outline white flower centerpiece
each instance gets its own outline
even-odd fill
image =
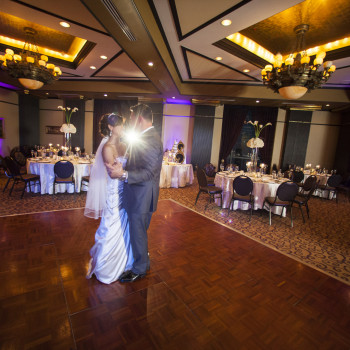
[[[264,141],[259,137],[261,132],[265,127],[273,125],[270,122],[265,124],[266,125],[259,124],[258,121],[254,121],[254,124],[252,121],[248,121],[248,124],[250,124],[254,126],[255,132],[255,137],[250,139],[247,143],[248,147],[252,148],[251,165],[252,170],[256,172],[257,168],[257,160],[258,148],[260,148],[264,147]]]
[[[72,108],[68,107],[58,106],[58,109],[63,110],[65,113],[65,117],[66,123],[62,124],[60,131],[64,133],[65,135],[65,146],[66,148],[67,146],[70,151],[71,145],[71,134],[75,134],[76,132],[76,127],[70,122],[71,120],[72,114],[79,110],[78,109],[77,107]]]

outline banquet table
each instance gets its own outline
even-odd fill
[[[27,159],[27,163],[26,165],[28,174],[35,174],[40,175],[41,186],[36,185],[34,191],[36,193],[40,191],[42,195],[43,194],[53,194],[53,184],[55,176],[54,173],[54,166],[57,161],[50,158],[38,160],[39,159]],[[89,161],[84,159],[74,160],[68,159],[73,164],[74,168],[74,173],[75,185],[71,184],[56,184],[56,193],[62,193],[66,192],[70,193],[79,192],[82,190],[87,190],[87,186],[81,189],[81,180],[83,176],[88,176],[92,165]]]
[[[160,185],[159,183],[160,188],[168,188],[172,187],[174,188],[185,187],[185,186],[193,183],[193,169],[192,164],[180,164],[176,163],[170,164],[163,163],[160,175]]]
[[[257,178],[250,176],[253,182],[253,190],[252,194],[254,195],[254,210],[261,209],[263,208],[263,204],[265,197],[275,197],[276,195],[277,189],[281,183],[290,180],[285,178],[281,178],[277,180],[274,180],[271,175],[265,175],[261,178]],[[228,208],[230,201],[232,197],[233,190],[232,185],[233,181],[237,176],[242,175],[242,172],[238,172],[230,174],[227,172],[220,172],[216,174],[214,181],[215,186],[222,188],[223,204],[222,208]],[[250,209],[250,205],[248,203],[235,200],[234,207],[230,209],[235,210],[239,209],[246,210]],[[276,214],[281,214],[282,207],[274,206],[271,211]],[[220,205],[220,199],[215,199],[216,204]],[[285,209],[283,212],[283,216],[287,215]],[[248,173],[243,174],[248,176]]]

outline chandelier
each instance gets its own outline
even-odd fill
[[[336,68],[331,61],[322,62],[327,54],[322,51],[317,53],[311,65],[310,57],[304,47],[304,34],[309,30],[309,25],[305,24],[301,24],[294,28],[297,38],[296,53],[292,53],[283,61],[282,55],[279,52],[275,57],[274,65],[266,65],[261,73],[264,85],[276,92],[286,99],[297,99],[301,97],[308,91],[318,88],[327,81]],[[323,63],[323,68],[319,70]]]
[[[59,67],[55,67],[55,64],[47,63],[48,57],[40,54],[34,38],[37,33],[34,29],[25,26],[26,40],[23,48],[19,54],[15,54],[12,49],[6,49],[6,55],[0,55],[1,68],[6,71],[10,76],[19,80],[19,81],[25,88],[34,90],[40,88],[45,84],[50,84],[57,80],[62,73]]]

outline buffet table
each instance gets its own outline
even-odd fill
[[[55,176],[54,173],[54,166],[57,161],[50,158],[46,159],[27,159],[27,163],[26,165],[28,174],[35,174],[40,175],[41,186],[37,185],[35,187],[34,192],[41,192],[41,194],[53,194],[53,184]],[[90,169],[92,165],[89,160],[82,159],[77,160],[69,160],[74,166],[74,172],[75,186],[72,184],[56,184],[56,193],[61,193],[65,192],[72,193],[81,191],[81,180],[83,176],[88,176],[90,173]],[[82,190],[87,190],[87,188],[83,188]]]
[[[288,181],[290,179],[283,178],[277,179],[279,180],[274,180],[271,175],[265,175],[261,178],[257,178],[250,176],[253,182],[254,210],[261,209],[263,208],[263,204],[265,197],[275,197],[276,195],[277,189],[281,183]],[[222,188],[223,190],[222,197],[223,195],[223,204],[222,208],[228,208],[230,202],[232,197],[233,190],[232,186],[233,180],[238,176],[243,174],[241,172],[229,174],[228,172],[222,172],[216,174],[214,182],[215,182],[215,186]],[[235,210],[239,209],[246,210],[250,209],[250,205],[248,203],[235,200],[234,207],[230,209]],[[276,206],[272,208],[272,212],[276,214],[281,214],[282,208]],[[220,205],[220,199],[215,199],[216,204]],[[283,216],[286,216],[286,211],[284,209]],[[246,172],[244,175],[248,176]]]
[[[172,187],[174,188],[185,187],[185,186],[193,183],[193,169],[192,164],[163,163],[160,175],[160,185],[159,183],[160,188],[168,188]]]

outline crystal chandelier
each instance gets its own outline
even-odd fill
[[[301,97],[308,91],[318,88],[327,81],[336,68],[331,61],[322,62],[325,57],[326,53],[322,51],[317,53],[311,65],[310,62],[310,57],[304,47],[304,34],[309,30],[309,25],[305,24],[301,24],[294,28],[297,38],[296,53],[292,53],[286,58],[284,62],[281,54],[275,55],[275,60],[273,65],[266,65],[261,73],[264,85],[271,89],[275,92],[279,92],[281,96],[287,99],[297,99]],[[322,65],[323,62],[323,69],[319,70]]]
[[[62,73],[59,67],[57,67],[53,64],[47,63],[48,57],[40,54],[34,38],[37,33],[34,29],[25,26],[26,40],[24,46],[20,54],[15,54],[12,49],[6,49],[6,55],[0,55],[1,68],[6,71],[10,76],[19,80],[19,81],[25,88],[34,90],[40,88],[45,84],[50,84],[57,80]]]

